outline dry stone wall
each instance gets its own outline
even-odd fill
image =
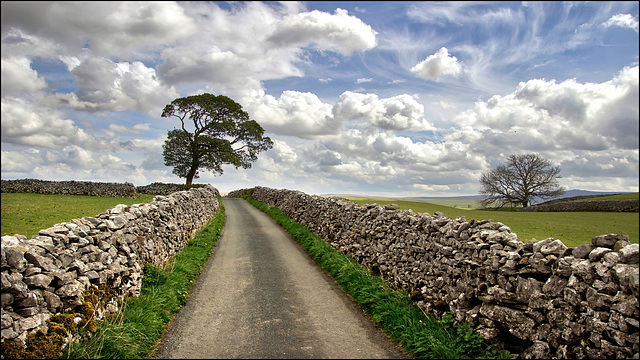
[[[501,342],[522,358],[639,358],[638,243],[630,244],[627,235],[607,234],[594,237],[591,243],[570,249],[557,239],[532,240],[524,243],[504,224],[490,220],[467,220],[463,217],[453,219],[437,212],[433,215],[398,209],[397,205],[358,205],[345,199],[311,196],[298,191],[257,187],[228,193],[230,197],[249,194],[257,200],[277,207],[291,218],[314,232],[335,248],[347,253],[360,263],[399,288],[405,288],[420,308],[438,317],[449,310],[455,313],[457,320],[471,324],[489,340]]]
[[[149,262],[160,266],[186,245],[194,233],[214,218],[219,208],[217,188],[208,186],[173,193],[168,196],[156,196],[152,202],[143,204],[119,205],[105,211],[95,217],[85,217],[54,225],[28,240],[24,235],[3,236],[1,252],[1,300],[2,304],[1,333],[2,342],[14,339],[24,343],[27,333],[42,329],[46,331],[46,320],[54,314],[58,314],[82,304],[84,290],[102,285],[116,291],[117,296],[96,313],[98,320],[105,314],[117,311],[117,299],[139,295],[140,291],[144,265]]]
[[[630,199],[628,200],[603,200],[581,201],[561,201],[547,202],[530,206],[525,208],[519,209],[520,212],[561,212],[578,211],[582,212],[587,211],[625,212],[638,212],[640,208],[638,199]]]
[[[32,179],[4,180],[3,178],[0,185],[1,192],[36,193],[45,194],[86,195],[96,196],[119,197],[135,197],[137,193],[145,194],[162,195],[166,196],[178,191],[183,191],[198,187],[205,187],[207,184],[194,184],[190,185],[170,183],[155,182],[148,185],[137,187],[130,183],[115,183],[80,181],[55,181]]]
[[[195,187],[203,187],[207,185],[203,184],[194,184],[190,185],[167,183],[155,182],[148,185],[136,187],[136,191],[143,194],[164,195],[168,195],[175,192],[180,191],[188,190]]]
[[[80,181],[53,181],[34,179],[3,180],[0,183],[1,192],[35,193],[44,194],[90,195],[95,196],[120,197],[126,197],[133,198],[136,194],[136,187],[131,183],[113,183]]]

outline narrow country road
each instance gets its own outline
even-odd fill
[[[292,358],[299,359],[322,358],[411,358],[378,329],[373,322],[275,221],[243,199],[224,198],[223,202],[227,217],[222,235],[183,309],[177,316],[164,337],[156,358]]]

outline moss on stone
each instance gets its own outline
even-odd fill
[[[46,322],[48,330],[46,334],[42,329],[27,334],[24,348],[18,340],[4,341],[2,345],[2,358],[9,359],[27,359],[60,358],[67,335],[78,335],[80,331],[85,330],[90,333],[95,333],[99,327],[95,315],[97,308],[104,309],[105,305],[116,296],[116,291],[107,285],[91,286],[83,292],[84,302],[73,309],[60,314],[52,315]],[[79,317],[80,321],[76,322]]]

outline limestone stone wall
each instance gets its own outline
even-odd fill
[[[37,193],[44,194],[57,194],[80,195],[102,196],[115,197],[128,197],[133,198],[136,194],[136,187],[131,183],[111,183],[83,181],[53,181],[34,179],[3,180],[0,183],[1,192]]]
[[[640,208],[638,199],[631,199],[627,200],[603,200],[581,201],[557,201],[538,204],[517,210],[523,212],[547,212],[592,211],[621,212],[638,212]]]
[[[83,291],[103,284],[116,291],[118,295],[96,313],[96,318],[100,318],[105,314],[117,311],[117,298],[139,295],[143,273],[143,265],[148,262],[161,265],[183,248],[196,232],[214,218],[219,208],[217,188],[208,186],[173,193],[168,196],[156,196],[152,202],[128,206],[121,204],[107,210],[95,217],[85,217],[54,225],[28,240],[24,235],[3,236],[1,252],[1,300],[2,304],[1,341],[16,339],[24,343],[27,333],[46,327],[45,321],[52,315],[71,309],[83,303]]]
[[[164,195],[168,195],[174,192],[188,190],[193,187],[202,187],[207,185],[201,184],[195,184],[188,186],[184,184],[163,183],[155,182],[148,185],[136,187],[136,191],[143,194]]]
[[[257,200],[277,207],[291,218],[311,230],[335,248],[347,253],[360,263],[399,288],[405,288],[420,308],[438,317],[448,310],[454,312],[458,321],[471,324],[489,340],[499,341],[522,358],[639,358],[638,243],[630,244],[628,236],[615,234],[595,236],[590,244],[568,249],[560,239],[531,240],[525,243],[504,224],[490,220],[467,220],[463,217],[453,219],[437,212],[433,215],[398,209],[397,205],[358,205],[345,199],[311,196],[298,191],[258,187],[229,193],[230,198],[247,193]]]

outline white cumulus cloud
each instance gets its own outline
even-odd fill
[[[267,40],[281,46],[289,46],[293,45],[306,46],[314,44],[321,50],[333,51],[349,57],[355,51],[364,51],[376,46],[376,33],[370,26],[353,16],[349,16],[348,11],[339,8],[332,14],[315,10],[310,12],[301,13],[288,16],[275,26],[275,30]]]
[[[380,98],[374,94],[363,94],[347,91],[340,96],[340,99],[333,109],[333,116],[339,119],[350,120],[363,119],[373,125],[384,129],[395,130],[420,130],[433,129],[432,125],[425,119],[424,106],[417,101],[414,97],[404,94],[388,98]]]
[[[38,76],[38,72],[31,68],[31,61],[25,57],[11,57],[7,58],[2,58],[1,83],[2,96],[14,96],[22,94],[28,94],[40,91],[47,87],[46,81],[42,77]]]
[[[63,118],[60,113],[49,108],[42,108],[34,107],[32,103],[17,99],[11,100],[3,98],[1,110],[2,124],[2,142],[6,143],[56,149],[61,148],[71,143],[87,147],[97,147],[97,142],[95,138],[77,126],[73,120]]]
[[[617,26],[625,28],[629,28],[637,32],[639,31],[639,27],[638,22],[632,15],[628,14],[618,14],[614,15],[601,25],[606,27]]]
[[[253,118],[263,126],[266,131],[284,135],[289,135],[304,138],[313,138],[319,136],[337,133],[342,127],[340,122],[333,118],[330,104],[323,103],[315,94],[288,90],[283,92],[279,98],[269,95],[255,97],[246,103],[246,108]]]
[[[78,89],[71,93],[59,93],[53,97],[52,102],[86,111],[121,111],[128,110],[158,113],[167,104],[180,95],[174,88],[164,85],[158,78],[154,69],[146,67],[142,62],[115,62],[106,58],[96,57],[90,57],[72,69],[70,73],[76,78]]]
[[[197,29],[193,20],[186,15],[182,7],[177,2],[40,2],[36,5],[28,2],[2,2],[3,13],[11,13],[11,16],[3,16],[2,25],[2,33],[9,32],[12,28],[19,27],[32,36],[45,37],[69,51],[75,52],[87,45],[94,54],[116,56],[122,59],[141,54],[146,50],[160,49],[188,36],[196,34]]]
[[[454,141],[471,145],[469,150],[495,159],[514,153],[537,152],[548,158],[558,160],[569,171],[576,173],[578,168],[587,168],[586,163],[580,163],[577,159],[598,159],[598,165],[611,165],[622,174],[629,175],[637,172],[638,126],[638,66],[626,67],[610,80],[599,83],[580,83],[572,79],[558,83],[554,80],[536,79],[520,83],[514,93],[504,96],[495,95],[485,102],[477,102],[474,108],[457,115],[456,122],[461,127],[445,137],[447,141]],[[588,172],[595,176],[609,172],[606,167],[590,166]]]
[[[414,66],[411,71],[421,78],[437,81],[441,76],[450,75],[455,77],[462,73],[462,66],[456,57],[449,55],[447,48],[443,47],[434,54],[429,56],[423,61]]]

